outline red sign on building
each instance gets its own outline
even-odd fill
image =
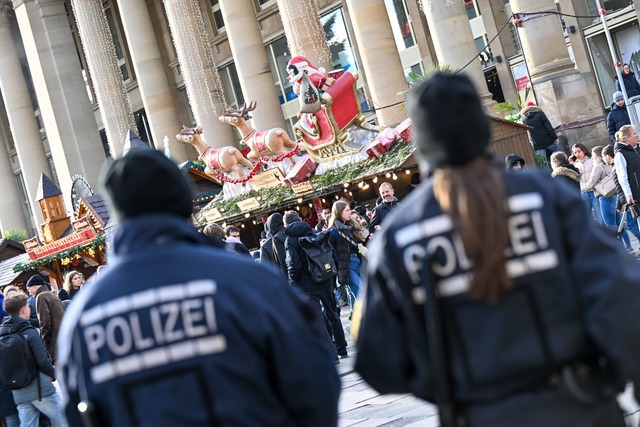
[[[88,242],[96,238],[96,232],[91,228],[73,234],[42,246],[35,248],[31,251],[28,252],[30,259],[34,260],[55,254],[63,251],[83,243]]]

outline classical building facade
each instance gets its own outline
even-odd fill
[[[119,156],[129,128],[137,132],[145,142],[169,153],[178,162],[197,158],[195,150],[174,138],[182,126],[204,126],[204,139],[211,146],[237,145],[240,139],[236,131],[216,118],[226,109],[257,101],[251,120],[255,128],[283,127],[293,136],[292,126],[297,119],[298,101],[287,78],[286,63],[294,56],[302,56],[327,70],[358,69],[360,100],[371,120],[387,126],[403,119],[402,94],[414,77],[439,63],[466,71],[475,82],[490,114],[496,102],[511,101],[528,86],[533,89],[529,99],[542,107],[568,143],[580,141],[593,145],[607,142],[603,123],[615,85],[615,74],[595,0],[149,0],[0,0],[0,230],[25,229],[33,236],[42,220],[34,199],[41,173],[46,174],[60,187],[69,210],[74,179],[79,175],[95,188],[101,166],[107,158]],[[602,5],[609,13],[616,54],[640,72],[640,37],[636,7],[620,0],[608,0]],[[519,29],[513,24],[512,13],[519,13]]]

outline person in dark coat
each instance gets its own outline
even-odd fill
[[[64,279],[63,288],[59,291],[57,296],[61,301],[65,301],[72,300],[81,291],[83,287],[85,282],[84,275],[77,271],[73,270],[66,273]]]
[[[381,230],[381,224],[392,209],[399,205],[399,201],[394,195],[394,190],[392,184],[385,182],[379,186],[380,197],[377,202],[377,204],[373,211],[369,225],[370,238],[372,238],[375,232]]]
[[[285,243],[286,237],[283,216],[279,211],[270,215],[267,220],[266,226],[272,236],[270,245],[271,251],[271,257],[266,257],[266,259],[273,261],[280,269],[284,278],[288,277],[286,261]]]
[[[289,282],[307,296],[318,314],[322,316],[323,310],[331,330],[337,354],[342,358],[348,357],[347,344],[340,318],[336,309],[337,303],[333,290],[333,279],[318,283],[313,280],[309,272],[307,260],[300,247],[298,241],[300,237],[312,235],[316,233],[314,229],[300,218],[296,211],[287,211],[284,216],[284,220],[286,236],[285,247]]]
[[[422,170],[432,175],[387,219],[386,226],[371,243],[362,321],[359,331],[355,370],[380,393],[410,393],[440,405],[440,417],[450,416],[452,425],[504,427],[626,426],[616,398],[629,379],[640,386],[640,342],[636,325],[640,324],[640,266],[615,237],[589,218],[579,194],[541,171],[511,174],[488,158],[492,130],[476,88],[465,74],[434,73],[412,91],[408,103]],[[635,388],[636,400],[640,400],[640,387]]]
[[[37,425],[40,414],[45,414],[54,426],[66,427],[68,425],[63,413],[60,396],[52,382],[57,377],[52,362],[47,355],[47,351],[38,331],[29,324],[29,308],[26,295],[22,294],[17,294],[5,299],[3,306],[5,310],[9,315],[0,326],[0,336],[18,333],[28,344],[30,355],[35,365],[36,375],[30,383],[25,386],[11,391],[15,403],[19,414],[21,426],[32,426]],[[6,362],[0,360],[0,364]]]
[[[38,273],[28,279],[26,286],[30,295],[35,298],[35,302],[38,320],[40,325],[39,329],[44,343],[51,359],[52,363],[56,364],[56,359],[57,339],[65,309],[61,301],[56,295],[51,292],[50,287]]]
[[[622,80],[624,83],[628,98],[640,95],[640,85],[636,78],[635,79],[635,74],[631,70],[629,64],[624,63],[622,71]],[[619,80],[618,80],[616,75],[616,90],[621,92],[622,91]]]
[[[4,418],[5,426],[8,427],[20,427],[20,422],[17,408],[14,402],[11,390],[7,389],[1,382],[0,384],[0,419]]]
[[[552,171],[551,175],[552,177],[561,179],[579,192],[580,192],[580,172],[574,165],[570,163],[565,153],[561,152],[552,153],[551,160]]]
[[[78,410],[80,401],[90,401],[96,425],[125,427],[142,426],[292,426],[336,427],[340,384],[331,349],[322,340],[326,335],[320,319],[275,270],[204,242],[189,220],[193,207],[189,184],[176,165],[159,151],[135,149],[110,164],[102,174],[101,180],[111,211],[119,219],[109,249],[109,269],[75,299],[66,314],[60,335],[58,375],[69,425],[85,425]]]
[[[554,129],[546,115],[540,108],[531,102],[528,102],[526,106],[520,111],[522,123],[533,128],[528,130],[528,134],[534,151],[546,162],[546,167],[549,167],[549,160],[552,153],[558,150],[556,142],[558,138]]]
[[[236,226],[231,225],[225,229],[226,239],[226,249],[234,253],[241,255],[251,256],[251,254],[246,246],[241,242],[240,237],[240,228]]]
[[[524,159],[520,156],[517,154],[513,153],[508,155],[507,155],[505,159],[505,166],[507,170],[511,170],[520,171],[524,168],[525,163],[526,163]]]
[[[613,103],[611,106],[611,110],[607,118],[607,126],[610,137],[613,144],[616,142],[615,134],[619,131],[622,126],[631,124],[630,120],[622,92],[618,91],[613,94]]]

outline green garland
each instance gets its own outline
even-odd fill
[[[19,273],[33,270],[51,263],[51,262],[65,258],[70,258],[75,255],[80,255],[85,250],[89,248],[97,252],[98,247],[105,244],[106,240],[106,234],[102,234],[93,240],[88,244],[80,245],[73,247],[62,252],[58,253],[42,258],[36,259],[36,260],[24,263],[17,263],[13,268],[14,273]]]
[[[399,168],[414,151],[415,145],[398,141],[392,149],[381,158],[369,159],[327,171],[322,175],[314,175],[309,180],[315,188],[314,197],[335,191],[346,182],[359,180]],[[246,194],[227,200],[220,194],[200,211],[196,215],[196,219],[201,223],[205,222],[204,213],[214,208],[219,210],[222,215],[221,221],[240,217],[242,213],[237,203],[253,197],[258,198],[261,204],[261,212],[275,210],[282,206],[288,205],[292,200],[299,198],[288,185],[282,185],[266,189],[254,190]]]

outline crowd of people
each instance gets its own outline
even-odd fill
[[[66,426],[67,424],[62,408],[60,393],[53,383],[56,378],[55,369],[58,337],[65,310],[72,300],[78,297],[85,283],[83,274],[72,269],[65,274],[62,289],[54,289],[39,273],[27,279],[26,286],[29,296],[16,286],[6,286],[0,296],[2,303],[0,334],[0,376],[3,381],[6,374],[20,369],[8,354],[2,341],[17,334],[28,343],[28,352],[22,356],[27,360],[31,361],[37,369],[27,383],[9,388],[0,380],[0,417],[4,417],[6,427]]]
[[[5,287],[0,335],[0,414],[8,427],[29,427],[48,422],[54,426],[236,425],[336,427],[340,384],[335,365],[350,355],[340,311],[347,306],[360,317],[355,368],[371,386],[382,393],[410,393],[437,404],[442,426],[621,426],[625,423],[615,397],[627,381],[640,382],[640,351],[635,334],[638,317],[640,266],[604,227],[620,231],[620,239],[631,249],[628,231],[639,239],[636,201],[640,196],[638,136],[634,127],[625,123],[614,134],[616,144],[589,148],[578,142],[569,156],[561,150],[543,112],[533,105],[526,106],[523,117],[543,130],[531,141],[552,172],[530,170],[521,155],[508,155],[503,169],[489,156],[490,126],[472,81],[464,75],[435,73],[413,89],[408,102],[425,185],[415,175],[410,194],[400,203],[391,184],[382,182],[375,206],[362,206],[341,198],[316,215],[308,208],[274,213],[268,217],[259,250],[252,255],[240,239],[240,229],[210,224],[198,231],[190,221],[193,200],[188,183],[174,163],[157,150],[136,147],[104,168],[100,184],[118,223],[109,244],[109,267],[88,287],[80,271],[67,272],[62,290],[52,292],[50,283],[37,273],[27,281],[28,296],[17,288]],[[3,365],[22,343],[26,343],[24,362],[34,367],[26,381],[14,378],[17,370]],[[601,265],[618,265],[606,272]]]

